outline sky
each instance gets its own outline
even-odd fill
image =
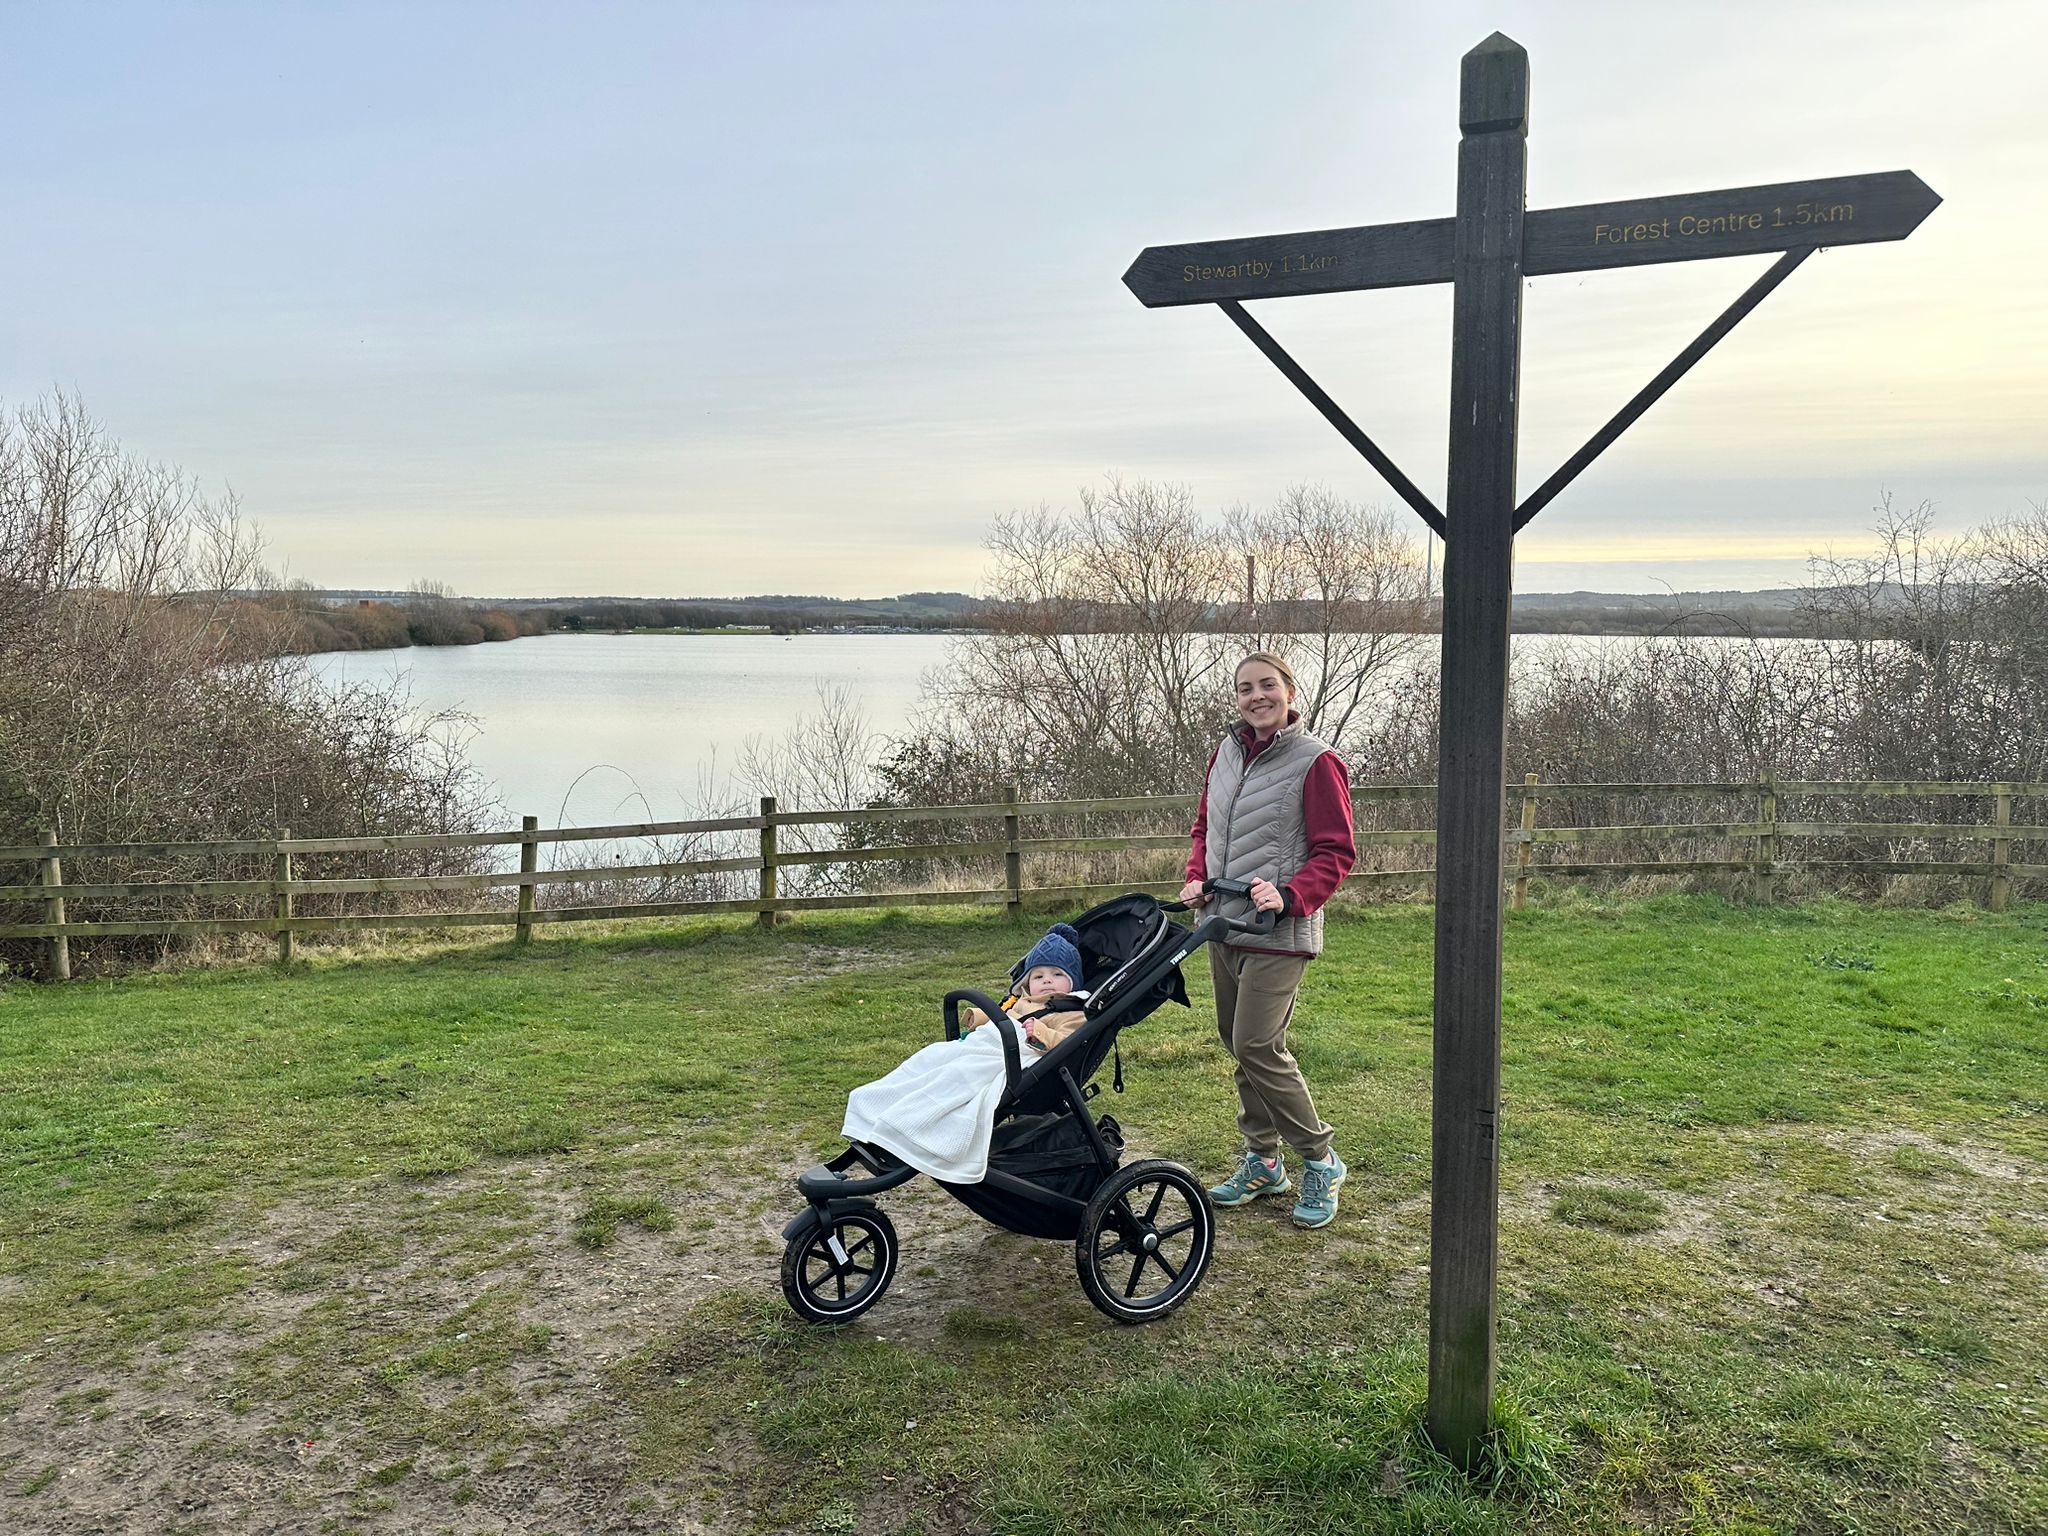
[[[2018,80],[2048,45],[2048,4],[1869,0],[1693,4],[904,4],[183,4],[0,0],[0,406],[70,391],[130,450],[238,497],[283,573],[325,587],[391,588],[430,578],[475,595],[876,595],[982,586],[990,522],[1012,508],[1065,507],[1111,475],[1185,483],[1204,509],[1268,502],[1299,482],[1401,509],[1392,492],[1213,307],[1145,310],[1119,281],[1142,246],[1444,216],[1453,212],[1459,56],[1499,28],[1531,53],[1530,208],[1910,168],[1946,200],[1907,241],[1826,250],[1805,264],[1519,537],[1520,589],[1681,590],[1796,584],[1811,553],[1864,550],[1876,502],[1931,503],[1952,532],[2048,502],[2048,115]],[[1750,257],[1538,278],[1525,290],[1520,485],[1531,490],[1770,264]],[[1445,484],[1451,289],[1436,286],[1255,302],[1250,310],[1434,500]]]

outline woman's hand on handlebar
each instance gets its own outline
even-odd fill
[[[1191,907],[1199,908],[1207,903],[1208,899],[1203,882],[1199,879],[1187,881],[1180,893],[1179,901]]]
[[[1252,880],[1250,894],[1254,910],[1281,913],[1285,907],[1285,898],[1272,882],[1260,878]]]

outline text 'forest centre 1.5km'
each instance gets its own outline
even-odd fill
[[[1186,264],[1183,268],[1183,282],[1212,281],[1222,279],[1256,279],[1275,275],[1284,276],[1327,272],[1335,268],[1338,259],[1335,255],[1292,254],[1281,256],[1277,261],[1256,259],[1221,265]]]
[[[1779,206],[1767,210],[1709,214],[1688,214],[1626,225],[1595,223],[1591,243],[1598,245],[1700,237],[1819,224],[1854,223],[1856,207],[1849,203],[1820,203],[1798,202],[1789,207]]]

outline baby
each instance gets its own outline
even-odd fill
[[[1056,924],[1013,969],[1013,988],[1001,1007],[1005,1016],[1020,1025],[1021,1043],[1045,1052],[1064,1040],[1086,1019],[1080,1006],[1087,994],[1076,991],[1083,967],[1078,948],[1079,933],[1069,924]],[[965,1030],[986,1026],[991,1022],[980,1009],[969,1007],[961,1018]]]
[[[937,1179],[971,1184],[985,1175],[995,1109],[1007,1086],[1007,1066],[1001,1032],[1007,1027],[1016,1034],[1020,1067],[1028,1068],[1085,1022],[1085,994],[1075,991],[1083,972],[1077,930],[1059,923],[1012,969],[1013,986],[994,1020],[973,1007],[963,1013],[960,1041],[928,1044],[883,1078],[852,1091],[842,1132],[851,1139],[873,1142]]]

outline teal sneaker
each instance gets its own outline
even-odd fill
[[[1234,1207],[1246,1204],[1261,1196],[1286,1192],[1292,1187],[1284,1166],[1284,1158],[1277,1158],[1270,1164],[1259,1154],[1247,1151],[1239,1168],[1224,1182],[1209,1189],[1208,1194],[1213,1204],[1223,1207]]]
[[[1298,1226],[1310,1229],[1320,1228],[1334,1221],[1338,1207],[1337,1191],[1347,1176],[1348,1169],[1333,1148],[1327,1160],[1305,1160],[1302,1194],[1292,1213],[1292,1220]]]

